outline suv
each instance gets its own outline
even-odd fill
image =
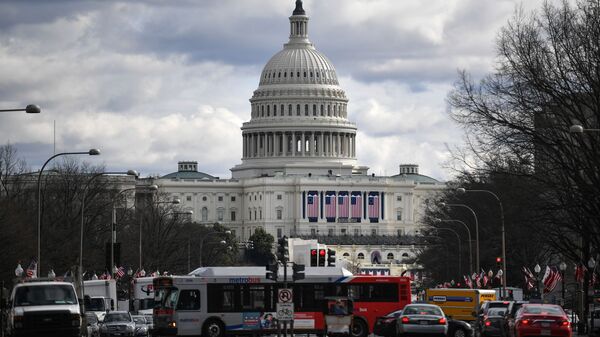
[[[29,281],[16,284],[12,291],[8,304],[8,334],[13,337],[22,336],[82,336],[82,319],[80,305],[73,284],[68,282],[46,281],[38,281]]]
[[[485,301],[480,307],[477,313],[476,318],[474,325],[475,335],[480,336],[483,329],[484,320],[486,315],[489,308],[503,308],[506,310],[513,301]]]

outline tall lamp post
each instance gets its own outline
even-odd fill
[[[199,253],[199,257],[200,265],[203,266],[202,256],[202,252],[204,241],[209,237],[213,235],[230,235],[232,232],[229,230],[227,230],[223,232],[217,231],[208,233],[201,239],[199,247],[200,248]]]
[[[462,224],[466,229],[467,230],[469,245],[469,259],[470,263],[469,265],[470,271],[470,275],[474,274],[473,273],[473,265],[472,244],[472,240],[471,233],[469,228],[463,221],[454,219],[434,219],[435,222],[454,222]]]
[[[468,209],[473,215],[475,222],[475,238],[476,248],[475,257],[476,261],[475,270],[478,271],[480,270],[480,258],[479,237],[479,233],[478,218],[474,210],[470,207],[464,204],[449,204],[441,202],[440,205],[442,207],[460,207]]]
[[[37,202],[38,206],[37,237],[37,266],[36,271],[37,275],[40,275],[41,267],[41,224],[42,220],[41,199],[41,177],[45,167],[51,160],[59,156],[72,155],[100,155],[100,150],[96,149],[91,149],[86,152],[65,152],[56,154],[47,159],[40,170],[38,175],[37,190],[37,195],[38,199]]]
[[[593,257],[590,257],[587,264],[591,274],[590,277],[590,281],[592,290],[592,294],[594,294],[594,288],[595,284],[594,279],[595,272],[596,262]],[[591,336],[594,332],[594,305],[592,301],[592,312],[590,312],[590,327],[588,331]]]
[[[80,212],[81,214],[80,243],[79,270],[80,276],[82,275],[83,271],[83,253],[84,231],[84,221],[85,201],[88,189],[92,181],[98,177],[104,175],[125,175],[138,177],[139,175],[137,171],[133,170],[129,170],[124,172],[102,172],[94,174],[87,182],[82,192],[81,204],[81,208]]]
[[[504,214],[503,207],[502,203],[500,199],[496,194],[491,191],[487,190],[468,190],[464,188],[458,188],[457,191],[460,195],[468,192],[479,193],[486,193],[494,197],[498,202],[500,210],[501,230],[502,257],[502,262],[503,266],[502,267],[503,271],[502,278],[502,298],[506,297],[506,288],[507,280],[506,280],[508,272],[507,270],[506,255],[506,248],[505,229]]]
[[[143,256],[143,247],[142,243],[143,241],[143,237],[142,232],[143,234],[142,221],[141,217],[140,215],[139,224],[139,270],[142,270]],[[154,203],[156,204],[172,204],[176,205],[181,203],[181,201],[178,197],[174,199],[169,201],[158,201]],[[193,211],[188,211],[192,213],[188,213],[184,212],[184,214],[193,214]],[[157,185],[152,185],[155,186]],[[176,213],[179,214],[181,213]]]
[[[561,293],[562,305],[564,308],[565,304],[565,273],[567,266],[565,262],[564,261],[559,264],[559,269],[561,273]]]
[[[114,245],[116,241],[116,202],[119,197],[124,193],[129,191],[136,190],[136,187],[132,188],[124,189],[117,193],[113,199],[112,203],[112,207],[111,240],[111,261],[110,270],[111,276],[114,276],[114,267],[115,269],[114,262],[115,264],[114,257]],[[157,185],[151,185],[144,187],[152,192],[159,190]]]
[[[33,104],[29,104],[23,109],[1,109],[0,112],[10,112],[23,111],[30,114],[36,114],[41,112],[41,108],[37,105]]]
[[[581,125],[579,125],[575,124],[575,125],[570,126],[569,131],[571,133],[575,133],[592,132],[600,132],[600,129],[595,129],[585,128]]]
[[[536,264],[535,268],[534,266],[534,271],[536,274],[536,282],[539,296],[543,304],[543,292],[544,290],[542,286],[541,285],[541,281],[540,276],[541,268],[539,264]]]

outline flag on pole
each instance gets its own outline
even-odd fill
[[[585,273],[587,270],[587,269],[584,265],[580,264],[577,264],[575,267],[575,278],[577,282],[583,282],[585,274]]]
[[[523,275],[524,273],[525,284],[528,290],[530,290],[534,288],[535,284],[535,278],[533,274],[527,267],[523,266],[522,269]]]
[[[544,285],[544,292],[547,293],[552,292],[555,288],[559,281],[563,279],[556,267],[551,267],[547,266],[542,281]]]
[[[118,268],[116,272],[116,277],[117,279],[122,278],[125,274],[125,270],[123,266],[122,266]]]
[[[29,278],[37,278],[37,262],[35,258],[30,262],[30,264],[26,270],[26,277]]]

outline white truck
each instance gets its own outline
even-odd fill
[[[116,280],[90,280],[84,281],[84,290],[83,288],[85,308],[88,312],[94,312],[100,321],[102,321],[106,313],[106,312],[116,310],[117,299]]]
[[[154,296],[153,281],[153,277],[142,277],[134,279],[133,288],[133,306],[134,312],[140,315],[152,315],[154,304]]]
[[[57,281],[50,279],[30,279],[18,281],[13,289],[8,304],[8,313],[7,332],[9,336],[42,336],[53,335],[74,337],[84,335],[82,311],[76,293],[74,285],[70,282]]]

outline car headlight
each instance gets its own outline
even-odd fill
[[[128,331],[134,331],[135,329],[136,328],[132,325],[128,325],[127,328]]]

